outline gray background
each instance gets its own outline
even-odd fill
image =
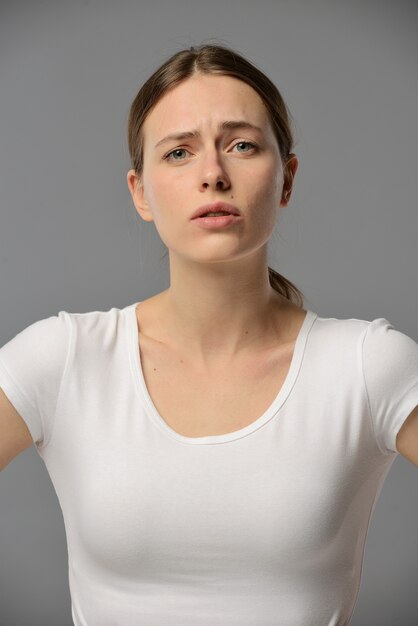
[[[413,2],[296,0],[244,2],[222,0],[137,2],[126,0],[113,3],[89,1],[45,1],[2,3],[0,11],[0,182],[1,186],[0,241],[1,346],[31,323],[62,311],[81,312],[121,308],[169,287],[168,258],[162,259],[165,249],[152,223],[142,222],[133,207],[125,179],[129,164],[126,137],[126,120],[130,104],[143,80],[167,57],[183,47],[204,41],[230,45],[253,61],[277,83],[296,121],[296,150],[300,163],[290,207],[282,210],[270,248],[270,264],[300,287],[306,296],[305,306],[325,317],[372,319],[383,316],[401,331],[418,340],[417,164],[418,140],[417,109],[417,10]],[[71,626],[66,540],[59,503],[43,463],[33,446],[13,460],[0,477],[0,626]],[[411,626],[418,623],[417,575],[418,469],[399,455],[388,476],[371,521],[366,545],[362,582],[351,626]]]

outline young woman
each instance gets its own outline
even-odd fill
[[[293,284],[267,266],[267,247],[280,210],[287,208],[298,166],[286,107],[276,87],[260,70],[233,50],[220,46],[206,45],[174,53],[142,86],[130,109],[128,136],[132,165],[127,178],[134,205],[143,220],[152,221],[169,252],[170,286],[166,291],[121,309],[83,313],[61,312],[29,326],[0,349],[0,455],[3,466],[34,442],[50,474],[62,509],[67,533],[73,622],[77,626],[336,626],[349,624],[359,589],[365,541],[370,517],[386,476],[398,452],[418,466],[418,344],[383,318],[372,320],[323,318],[303,306],[303,296]]]

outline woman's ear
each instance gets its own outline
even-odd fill
[[[298,168],[298,159],[294,153],[290,153],[288,158],[284,166],[284,181],[281,200],[280,207],[286,207],[289,202],[292,190],[295,175]]]
[[[153,221],[153,217],[151,211],[147,202],[145,198],[145,193],[143,183],[141,179],[134,169],[130,169],[127,174],[127,180],[129,191],[130,191],[135,208],[143,220],[148,221]]]

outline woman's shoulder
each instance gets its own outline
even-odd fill
[[[347,333],[358,334],[366,331],[370,324],[372,324],[374,320],[352,317],[338,317],[321,315],[320,313],[315,313],[316,319],[316,326],[325,331],[339,333]]]
[[[130,309],[134,308],[136,303],[121,307],[114,306],[107,309],[98,309],[81,312],[77,311],[68,311],[62,312],[68,317],[74,339],[79,345],[82,341],[90,346],[94,344],[103,345],[114,341],[116,335],[120,334],[122,335],[125,331],[127,315]]]
[[[326,317],[317,314],[314,325],[315,332],[318,340],[340,350],[349,346],[356,346],[364,358],[375,363],[380,360],[385,363],[389,357],[392,361],[396,358],[403,359],[405,354],[418,356],[418,347],[414,334],[398,327],[384,317],[379,317],[371,319]]]

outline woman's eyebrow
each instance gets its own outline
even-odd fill
[[[223,122],[218,125],[218,130],[231,129],[252,129],[261,132],[263,132],[261,128],[255,125],[248,121],[244,120],[229,120]],[[202,136],[198,130],[194,130],[192,131],[185,131],[171,134],[166,136],[160,140],[155,144],[155,148],[156,148],[165,143],[173,140],[180,141],[185,139],[196,138]]]

